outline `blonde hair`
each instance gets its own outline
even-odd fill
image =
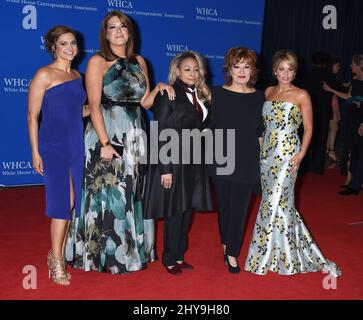
[[[284,50],[280,50],[275,53],[272,60],[273,67],[273,71],[275,72],[281,62],[286,62],[292,67],[296,74],[298,67],[298,59],[296,54],[292,51],[283,49]]]
[[[197,92],[198,98],[211,102],[211,92],[205,81],[206,74],[206,70],[204,60],[201,55],[193,51],[189,50],[190,51],[185,51],[181,53],[174,57],[170,64],[169,69],[168,81],[170,85],[173,85],[176,81],[178,77],[177,74],[177,70],[180,66],[181,62],[185,59],[190,58],[194,59],[198,63],[199,71],[199,76],[197,80],[195,85]]]

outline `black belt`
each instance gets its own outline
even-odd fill
[[[101,101],[101,104],[105,110],[110,109],[116,106],[118,107],[125,108],[128,110],[130,110],[135,111],[136,109],[140,104],[139,102],[134,102],[124,101],[126,102],[118,101]]]

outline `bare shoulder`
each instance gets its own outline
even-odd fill
[[[266,98],[270,95],[272,91],[275,87],[274,86],[270,86],[266,88],[265,91],[265,96]]]
[[[51,83],[52,77],[52,72],[48,66],[44,66],[37,70],[31,82],[34,86],[35,85],[46,88]]]
[[[140,55],[138,54],[136,54],[135,57],[140,65],[146,65],[145,59]]]
[[[39,69],[37,71],[34,77],[34,78],[38,77],[36,78],[43,79],[50,78],[51,76],[52,71],[51,70],[48,65],[43,67],[42,67]]]
[[[147,65],[145,59],[140,55],[136,54],[135,57],[138,63],[142,69],[144,74],[147,78],[148,70]]]
[[[72,69],[72,71],[77,77],[81,77],[80,71],[79,73],[76,69]]]
[[[106,65],[107,64],[105,58],[104,58],[100,55],[96,54],[89,59],[87,67],[102,68],[104,68]]]
[[[88,63],[105,63],[106,61],[104,57],[103,58],[100,54],[96,54],[94,55],[90,58]]]
[[[96,75],[97,77],[102,76],[105,71],[109,68],[109,66],[106,60],[101,56],[97,54],[97,55],[92,56],[89,60],[87,64],[86,77],[92,75]]]
[[[296,96],[300,103],[304,103],[305,102],[310,101],[310,96],[308,92],[306,90],[296,87]]]

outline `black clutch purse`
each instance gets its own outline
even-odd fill
[[[124,147],[120,145],[116,145],[111,143],[111,145],[120,156],[122,157],[123,153]]]
[[[120,145],[118,145],[111,143],[111,145],[120,156],[122,157],[123,153],[124,147]],[[100,143],[97,143],[96,149],[98,157],[100,157],[101,145]],[[115,154],[114,157],[115,158],[116,158]]]

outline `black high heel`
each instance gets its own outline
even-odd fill
[[[166,265],[165,267],[166,271],[170,274],[176,276],[182,275],[182,272],[179,266],[177,265],[175,265],[170,268],[169,269]]]
[[[228,263],[228,259],[226,254],[224,252],[223,256],[225,265],[226,264]]]
[[[347,187],[345,190],[341,191],[340,191],[337,193],[344,196],[353,195],[358,195],[359,193],[360,192],[352,188],[348,187]]]
[[[238,263],[235,267],[231,265],[227,256],[226,254],[225,256],[225,261],[228,268],[228,271],[231,273],[236,274],[240,273],[240,266],[239,268]]]
[[[334,162],[339,162],[339,160],[335,153],[335,150],[333,149],[326,149],[326,155]],[[331,153],[332,151],[334,156],[331,155]]]

